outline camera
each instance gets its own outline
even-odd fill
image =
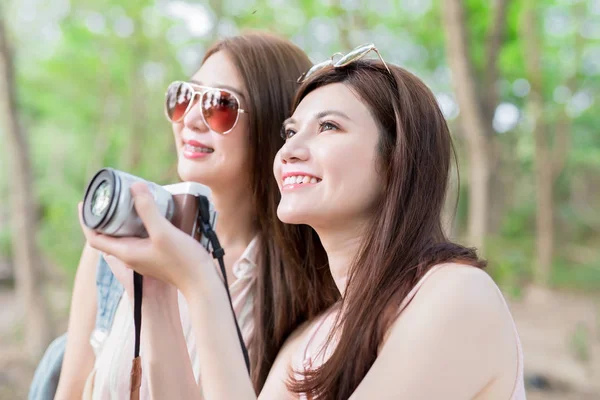
[[[231,299],[223,257],[225,253],[214,230],[217,214],[211,201],[211,192],[209,188],[201,184],[193,182],[185,182],[164,186],[154,183],[124,172],[110,168],[103,168],[97,172],[87,185],[84,197],[82,216],[84,224],[90,229],[107,235],[120,237],[129,236],[145,238],[149,235],[135,209],[130,189],[135,182],[144,182],[148,187],[161,214],[175,226],[201,243],[217,259],[233,315],[235,315]],[[139,358],[142,297],[143,289],[142,276],[134,271],[134,312],[135,334],[134,362],[132,368],[132,387],[139,387],[141,368]],[[249,357],[237,319],[234,318],[238,337],[248,371],[250,367]]]
[[[143,182],[147,184],[161,214],[171,222],[174,226],[198,240],[208,249],[210,243],[202,233],[205,228],[214,229],[216,221],[216,212],[211,201],[211,192],[209,188],[201,184],[193,182],[185,182],[163,186],[124,172],[110,168],[103,168],[96,173],[87,186],[85,193],[83,205],[83,221],[87,227],[98,232],[115,237],[131,236],[144,238],[148,236],[147,232],[135,209],[130,189],[134,182]]]

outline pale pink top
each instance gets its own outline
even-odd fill
[[[301,360],[297,359],[293,361],[293,371],[302,371],[313,370],[321,366],[332,354],[335,348],[335,341],[331,340],[328,347],[318,347],[312,343],[326,343],[327,338],[330,333],[336,318],[339,307],[334,307],[326,313],[316,322],[307,336],[307,338],[299,349],[304,349]],[[526,400],[524,380],[524,364],[522,347],[516,326],[513,319],[513,327],[517,345],[518,362],[517,369],[517,373],[513,390],[509,400]],[[453,264],[440,264],[431,268],[420,280],[404,299],[399,308],[399,313],[403,311],[413,299],[419,290],[429,277],[441,268]],[[502,298],[506,307],[509,308],[499,288],[495,286]],[[300,399],[307,399],[306,395],[300,395]],[[301,378],[298,373],[297,378]]]
[[[130,373],[134,350],[134,325],[133,312],[126,292],[119,303],[111,330],[96,358],[93,396],[93,400],[128,399],[130,394]],[[254,292],[256,277],[256,263],[258,238],[256,236],[247,247],[242,255],[233,266],[233,270],[236,280],[230,284],[230,291],[236,316],[246,345],[250,347],[254,328],[253,309]],[[199,362],[196,356],[196,345],[192,330],[188,307],[184,297],[179,292],[179,305],[183,330],[196,380],[200,380]],[[140,393],[140,400],[151,399],[148,383],[148,374],[143,372]],[[143,361],[143,347],[139,352]]]

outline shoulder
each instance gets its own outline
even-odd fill
[[[443,321],[454,324],[463,324],[467,327],[474,324],[478,326],[502,318],[510,317],[505,301],[499,289],[491,277],[484,271],[478,268],[466,265],[453,263],[436,266],[435,270],[431,272],[421,284],[411,303],[406,310],[426,311],[430,318],[439,318]]]
[[[476,299],[475,305],[483,307],[504,307],[504,303],[500,291],[491,277],[482,269],[462,264],[450,263],[436,266],[423,283],[415,298],[426,298],[430,301],[437,301],[444,300],[441,305],[445,307],[452,307],[458,304],[470,303]]]
[[[484,271],[478,268],[461,264],[443,264],[435,267],[435,270],[428,274],[410,303],[401,313],[387,333],[386,340],[402,340],[409,328],[413,334],[426,336],[433,341],[439,340],[462,349],[465,353],[480,352],[480,356],[495,357],[504,351],[511,355],[516,347],[513,320],[501,292],[491,277]]]
[[[384,392],[412,399],[429,399],[433,398],[456,399],[474,398],[484,387],[503,376],[501,393],[510,393],[517,373],[518,355],[513,323],[500,291],[488,274],[478,268],[457,264],[443,264],[435,267],[418,283],[416,293],[391,325],[381,346],[375,362],[355,394],[357,398],[366,398],[367,394]],[[436,385],[422,385],[423,381],[436,382]]]

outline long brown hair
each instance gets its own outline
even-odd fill
[[[289,41],[270,34],[255,32],[245,34],[224,39],[213,45],[207,52],[203,61],[218,51],[225,51],[233,62],[241,76],[248,94],[248,106],[251,176],[253,189],[252,200],[259,238],[258,267],[254,306],[254,331],[249,350],[252,380],[257,392],[262,388],[276,356],[287,337],[303,322],[313,317],[333,304],[339,296],[328,267],[326,254],[315,232],[307,226],[284,225],[277,217],[276,211],[281,196],[272,172],[274,157],[284,141],[279,134],[282,122],[288,115],[297,86],[297,78],[311,66],[311,62],[303,51]]]
[[[312,91],[329,84],[344,83],[366,104],[377,123],[380,132],[378,170],[385,187],[370,225],[365,231],[364,242],[350,269],[342,309],[329,340],[336,339],[336,348],[332,355],[320,368],[305,373],[303,379],[290,381],[290,389],[295,392],[309,394],[320,399],[346,399],[350,397],[377,358],[378,348],[398,311],[401,302],[427,270],[436,264],[452,261],[484,268],[485,262],[479,260],[475,251],[450,242],[443,232],[441,218],[453,152],[452,140],[445,120],[432,93],[420,79],[402,68],[390,65],[391,74],[380,61],[362,60],[343,68],[329,68],[312,77],[300,87],[294,102],[294,108]]]

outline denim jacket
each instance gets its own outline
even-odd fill
[[[90,342],[96,355],[101,351],[101,347],[111,328],[116,310],[123,293],[124,288],[113,274],[103,257],[101,255],[97,268],[96,282],[97,300],[97,310],[95,328],[90,338]],[[67,337],[66,332],[50,344],[36,369],[30,388],[28,400],[50,400],[54,399],[59,379],[66,346]]]

